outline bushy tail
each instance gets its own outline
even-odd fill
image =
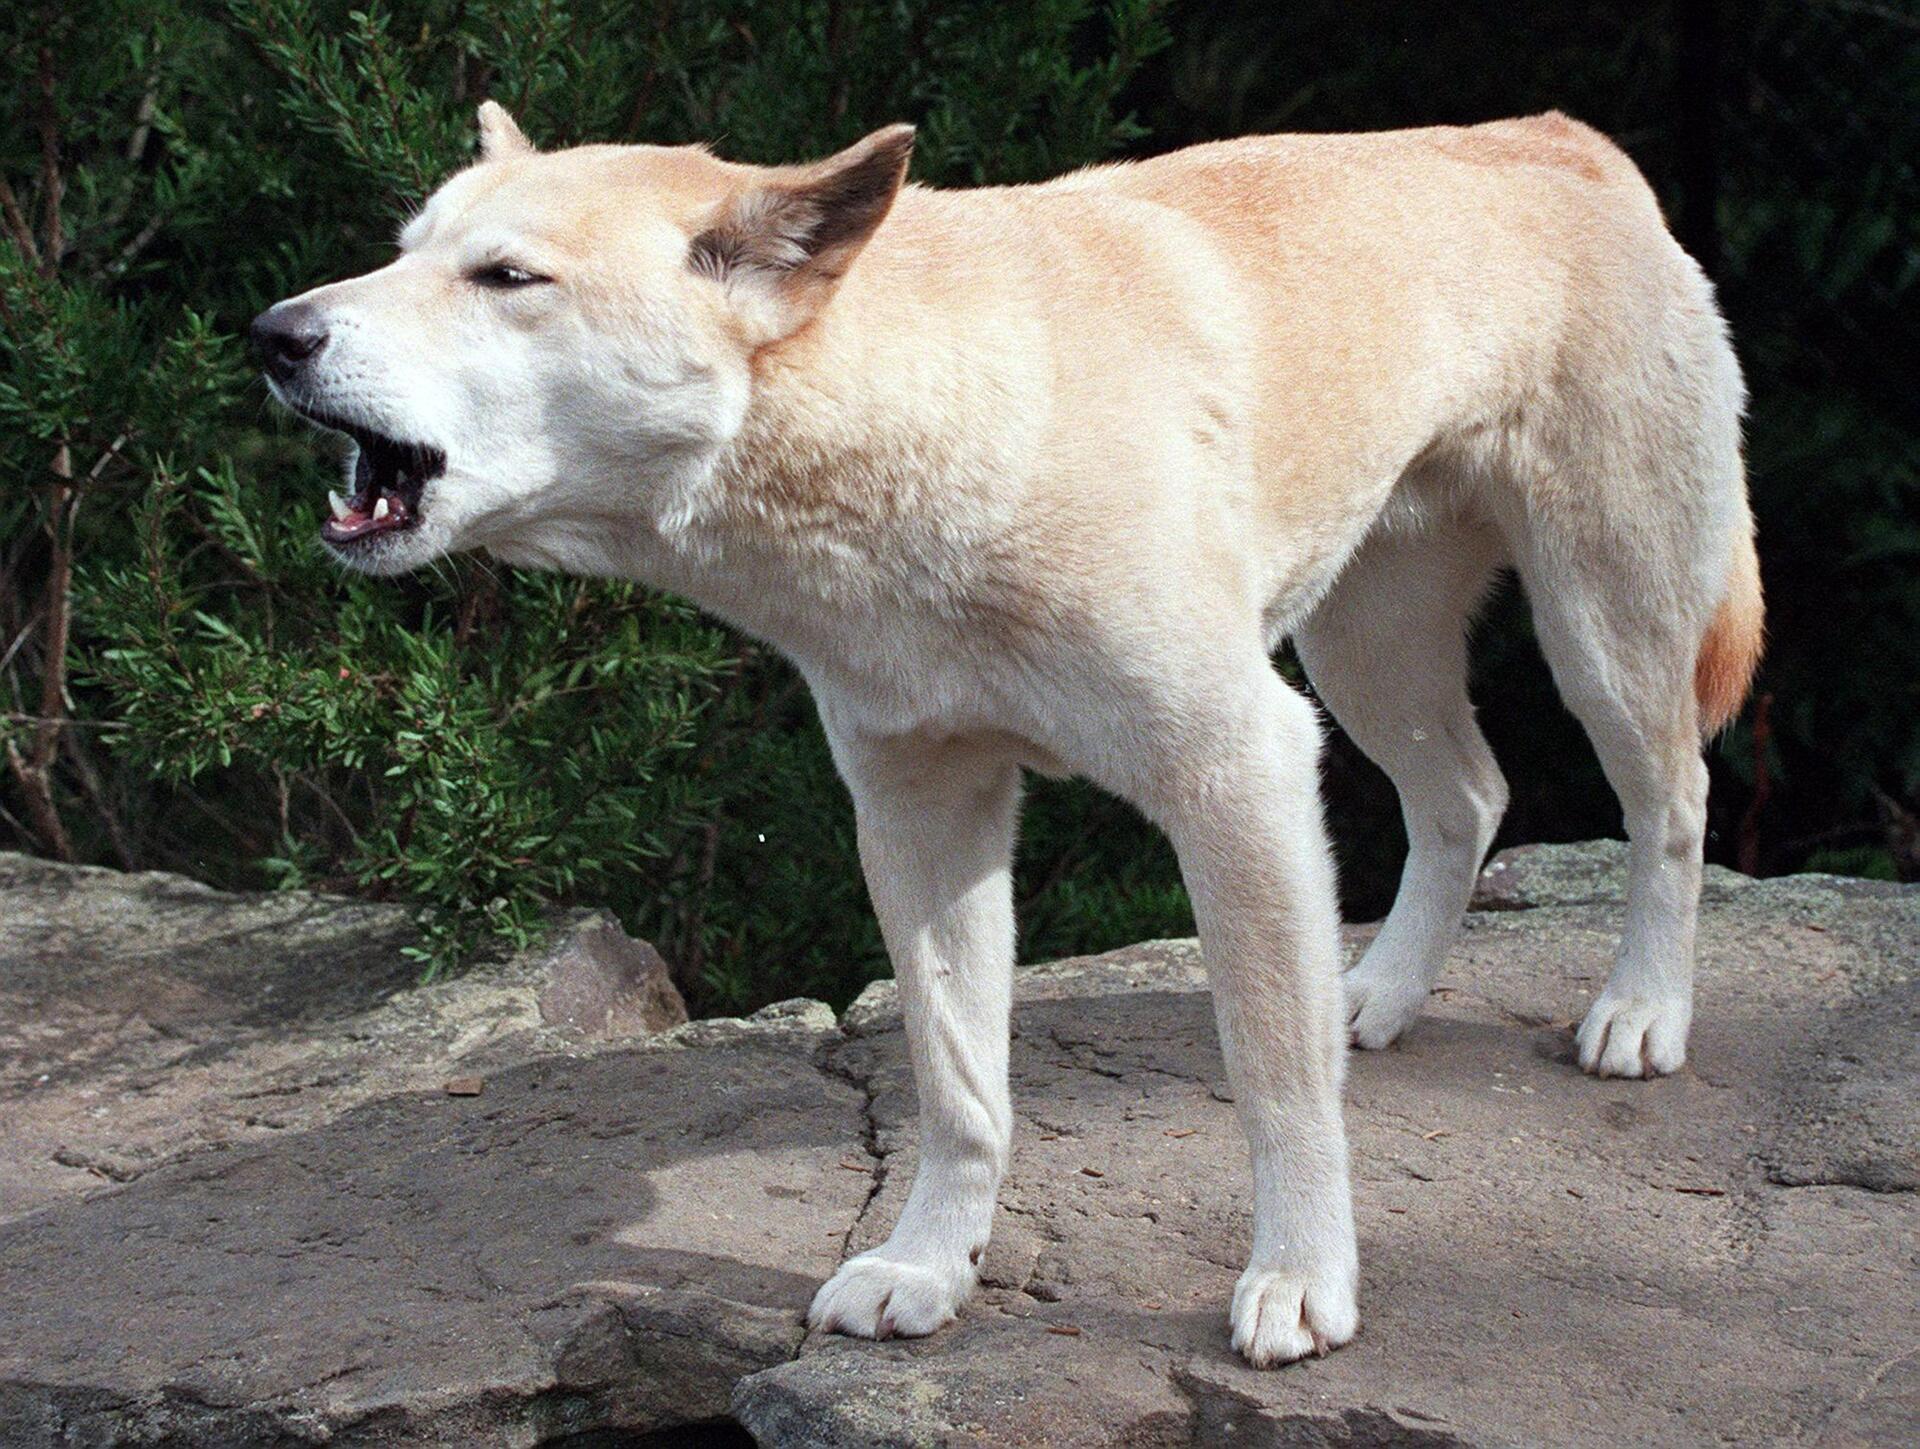
[[[1757,556],[1750,522],[1737,535],[1729,568],[1726,593],[1702,640],[1697,654],[1694,683],[1703,735],[1712,736],[1732,721],[1746,700],[1764,645],[1764,608]]]

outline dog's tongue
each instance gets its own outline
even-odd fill
[[[445,454],[427,445],[402,443],[374,432],[360,431],[353,434],[359,448],[349,495],[329,494],[330,513],[320,532],[327,543],[340,544],[413,527],[421,521],[426,484],[445,470]]]
[[[400,470],[397,459],[371,445],[363,445],[356,463],[353,495],[349,498],[330,491],[331,517],[323,524],[322,534],[328,541],[339,543],[404,526],[411,520],[407,505],[394,485],[398,480]]]

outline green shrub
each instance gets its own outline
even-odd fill
[[[733,1010],[804,990],[843,1000],[885,966],[855,866],[850,813],[796,677],[778,660],[645,589],[513,572],[470,557],[396,583],[348,577],[329,565],[314,542],[332,449],[272,409],[235,340],[250,315],[276,297],[380,263],[397,220],[471,153],[474,103],[499,97],[538,141],[714,139],[739,159],[784,160],[824,153],[893,118],[921,123],[915,174],[947,182],[1032,178],[1102,158],[1136,134],[1117,97],[1139,63],[1163,41],[1153,0],[1024,4],[768,3],[683,7],[573,0],[409,0],[357,9],[327,0],[233,0],[229,6],[109,0],[86,7],[16,8],[2,24],[8,90],[22,97],[0,158],[10,188],[0,255],[0,454],[5,564],[7,827],[50,854],[179,868],[218,882],[304,884],[422,906],[428,970],[532,937],[554,903],[604,901],[666,948],[701,1007]]]

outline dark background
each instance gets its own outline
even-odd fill
[[[532,937],[551,905],[605,901],[664,948],[698,1009],[737,1010],[802,991],[843,1001],[885,967],[856,875],[850,817],[802,690],[779,660],[641,591],[522,576],[467,559],[395,585],[340,578],[311,542],[329,453],[268,406],[236,339],[253,311],[279,296],[383,261],[397,217],[471,152],[472,104],[499,97],[538,142],[710,140],[739,160],[815,156],[896,118],[921,125],[915,177],[941,186],[1040,178],[1080,164],[1249,132],[1458,124],[1558,107],[1610,133],[1647,171],[1679,235],[1717,283],[1752,390],[1747,446],[1772,640],[1752,707],[1712,746],[1711,859],[1761,874],[1810,869],[1920,879],[1920,394],[1914,319],[1920,264],[1920,7],[1855,0],[1562,5],[1494,3],[823,0],[712,4],[602,0],[92,0],[12,8],[0,28],[0,625],[0,845],[110,864],[183,870],[226,886],[301,885],[416,901],[431,927],[429,970]],[[1124,807],[1080,785],[1035,784],[1019,882],[1026,960],[1191,929],[1171,852]],[[1557,701],[1512,587],[1495,596],[1476,642],[1474,695],[1513,792],[1499,844],[1617,835],[1620,816],[1581,732]],[[1388,783],[1336,735],[1325,768],[1349,914],[1377,917],[1390,901],[1404,841]]]
[[[1841,3],[1418,6],[1362,0],[1357,3],[1197,6],[1183,12],[1174,43],[1131,90],[1156,147],[1244,131],[1361,129],[1466,122],[1558,107],[1608,132],[1650,176],[1678,236],[1716,282],[1752,390],[1747,450],[1769,612],[1769,649],[1750,709],[1714,750],[1710,859],[1760,874],[1815,868],[1917,879],[1920,668],[1920,335],[1916,222],[1920,220],[1920,6]],[[1512,589],[1491,608],[1474,657],[1483,724],[1514,790],[1499,844],[1619,834],[1619,815],[1576,724],[1557,703]],[[1332,822],[1344,854],[1349,908],[1364,918],[1385,910],[1402,846],[1386,782],[1341,739],[1328,763]]]

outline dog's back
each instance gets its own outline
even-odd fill
[[[1737,463],[1741,383],[1706,281],[1667,231],[1652,193],[1629,157],[1595,131],[1557,114],[1473,126],[1369,134],[1251,137],[1080,172],[1036,186],[945,192],[908,188],[846,284],[845,312],[861,320],[866,365],[881,356],[897,377],[925,373],[934,346],[993,381],[960,376],[913,399],[945,410],[937,424],[956,435],[1005,443],[989,470],[1018,472],[1069,556],[1077,533],[1201,534],[1215,553],[1248,561],[1244,589],[1277,639],[1303,620],[1372,527],[1466,506],[1509,515],[1516,526],[1569,477],[1563,458],[1598,419],[1609,436],[1672,426],[1671,459],[1641,460],[1639,482],[1590,477],[1596,505],[1632,515],[1648,486],[1665,495],[1694,478],[1708,555],[1684,564],[1724,584],[1731,540],[1747,526]],[[1710,457],[1686,457],[1706,427]],[[808,361],[816,373],[844,370],[829,358]]]

